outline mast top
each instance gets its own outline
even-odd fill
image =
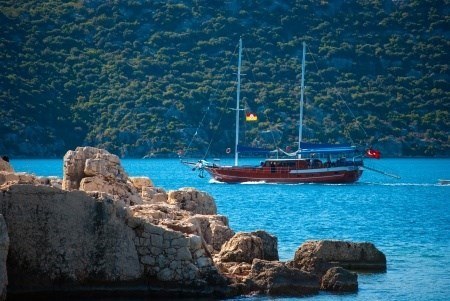
[[[305,62],[306,48],[306,44],[304,41],[303,43],[302,65],[301,82],[301,88],[300,107],[300,111],[299,116],[300,114],[299,123],[299,128],[298,149],[298,153],[300,153],[301,153],[302,132],[303,122],[303,116],[304,96],[304,88],[305,68]],[[298,156],[300,157],[302,155],[301,154]]]

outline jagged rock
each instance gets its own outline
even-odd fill
[[[134,206],[130,207],[131,214],[127,222],[131,227],[135,228],[144,220],[151,223],[161,225],[169,229],[187,234],[194,234],[201,237],[206,251],[210,253],[215,253],[219,252],[222,245],[235,234],[229,227],[227,218],[219,215],[193,215],[189,211],[181,210],[176,206],[165,203],[158,204],[147,204]]]
[[[199,191],[193,188],[182,188],[175,191],[169,191],[168,196],[168,203],[176,205],[180,209],[189,211],[193,213],[207,215],[213,215],[217,214],[217,208],[213,198],[211,196],[204,192]]]
[[[116,183],[109,181],[105,178],[101,176],[84,177],[80,183],[80,190],[88,192],[102,192],[107,193],[115,197],[119,200],[123,200],[127,204],[133,205],[142,203],[142,200],[136,190],[132,187],[123,183]]]
[[[141,195],[133,185],[121,165],[119,158],[115,155],[111,154],[105,150],[91,147],[79,147],[74,151],[68,151],[64,157],[64,166],[62,188],[66,190],[71,190],[78,189],[89,192],[96,191],[108,193],[112,195],[116,200],[121,200],[130,205],[140,204],[143,203]]]
[[[85,163],[88,158],[93,158],[100,157],[104,155],[111,155],[105,150],[92,147],[77,147],[75,151],[68,151],[65,155],[63,159],[63,166],[64,164],[63,173],[63,189],[70,190],[79,189],[80,183],[83,178],[86,177],[85,172]]]
[[[252,265],[250,273],[246,280],[247,289],[253,292],[271,295],[300,296],[308,295],[317,293],[319,290],[319,279],[314,275],[290,266],[285,263],[276,261],[267,261],[258,259],[254,259]]]
[[[118,156],[111,154],[105,150],[92,147],[77,147],[75,151],[68,151],[64,157],[63,186],[65,190],[79,189],[82,178],[88,177],[99,176],[109,180],[109,182],[115,181],[116,182],[128,182],[128,177],[121,165]]]
[[[197,214],[189,218],[187,221],[197,226],[201,235],[205,241],[210,247],[209,249],[211,253],[216,253],[220,251],[223,244],[229,240],[235,234],[233,230],[229,227],[229,223],[227,217],[219,215],[201,215]]]
[[[143,187],[142,190],[142,197],[146,202],[157,203],[167,203],[168,198],[168,194],[166,192],[163,188],[155,187]]]
[[[175,208],[151,205],[143,205],[128,207],[113,200],[111,195],[99,192],[69,191],[41,185],[13,185],[3,188],[0,194],[0,207],[7,223],[11,227],[10,236],[11,242],[8,264],[11,292],[56,291],[79,291],[95,289],[102,291],[126,284],[132,292],[135,288],[127,285],[130,281],[142,285],[142,281],[151,286],[156,281],[182,285],[174,290],[180,292],[187,289],[200,294],[212,294],[218,285],[226,287],[226,280],[218,272],[209,253],[205,248],[199,235],[180,232],[167,227],[162,223],[168,217],[181,220],[191,214],[186,211],[179,211]],[[155,216],[159,210],[157,218],[149,216],[151,206]]]
[[[275,260],[279,260],[278,249],[278,240],[276,236],[271,235],[265,231],[261,230],[249,233],[262,239],[263,247],[263,256],[261,259],[272,261]]]
[[[25,173],[19,173],[3,171],[0,171],[0,187],[9,185],[14,184],[24,184],[41,185],[45,185],[55,187],[61,189],[62,185],[62,180],[54,177],[37,177],[37,176]]]
[[[35,176],[33,175],[22,173],[17,173],[4,171],[0,171],[0,186],[6,184],[10,183],[29,184],[41,184],[41,180]]]
[[[10,163],[6,161],[0,157],[0,171],[13,172],[14,172],[14,171]]]
[[[263,243],[262,239],[257,236],[247,233],[240,232],[235,234],[232,238],[223,245],[220,252],[218,256],[222,262],[241,262],[252,263],[253,259],[258,258],[260,259],[263,258]]]
[[[351,270],[382,271],[386,271],[386,256],[371,243],[359,243],[340,241],[321,240],[323,241],[310,241],[306,242],[296,251],[293,263],[295,267],[322,275],[330,268],[339,266]]]
[[[8,283],[7,264],[7,258],[9,247],[9,237],[6,225],[4,218],[2,214],[0,214],[0,300],[2,301],[6,300],[6,291]]]
[[[139,191],[142,192],[144,188],[148,187],[152,187],[154,186],[152,181],[147,177],[131,177],[129,178],[134,187]]]
[[[322,278],[321,285],[321,289],[323,290],[339,292],[354,292],[358,290],[358,278],[357,274],[349,271],[340,267],[334,267],[329,269]]]

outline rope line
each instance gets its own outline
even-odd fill
[[[210,97],[210,101],[206,111],[198,125],[194,134],[190,142],[187,147],[188,148],[185,148],[184,156],[186,156],[194,140],[198,134],[198,130],[202,127],[203,127],[205,119],[211,109],[213,105],[213,101],[217,99],[219,88],[220,87],[216,87],[214,93],[212,93]],[[212,137],[209,142],[203,158],[204,159],[206,158],[209,152],[212,142],[213,142],[224,114],[224,111],[222,111],[221,115],[220,115],[217,128],[213,131],[213,133]],[[234,51],[230,56],[229,62],[225,70],[220,79],[220,83],[224,81],[225,76],[230,68],[231,62],[233,57],[237,50],[238,46],[237,45]],[[228,105],[229,99],[228,97],[225,106],[226,108]]]
[[[344,99],[338,89],[334,88],[333,91],[337,94],[338,98],[342,101],[354,120],[359,128],[361,129],[365,136],[366,139],[368,137],[367,133],[352,111],[345,100]],[[307,45],[308,49],[308,52],[313,61],[315,66],[316,66],[316,70],[319,70],[318,65],[311,50],[310,51],[309,45]],[[352,137],[348,133],[348,137],[352,142],[354,144]],[[325,82],[324,77],[323,79],[322,75],[318,74],[324,83]]]

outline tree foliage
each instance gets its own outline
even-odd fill
[[[242,37],[244,41],[242,97],[245,109],[258,113],[259,123],[242,123],[242,143],[266,147],[295,145],[297,138],[302,41],[308,44],[306,81],[305,138],[311,141],[344,142],[353,139],[355,143],[366,145],[378,144],[392,154],[437,156],[449,154],[449,48],[449,0],[416,0],[404,1],[382,0],[329,1],[325,0],[277,1],[258,0],[230,1],[153,1],[47,0],[11,1],[1,2],[0,23],[0,58],[2,66],[0,73],[0,152],[14,156],[59,156],[79,145],[99,146],[119,155],[139,157],[153,153],[174,154],[181,149],[203,154],[208,148],[211,154],[224,155],[224,150],[234,143],[234,105],[237,40]]]

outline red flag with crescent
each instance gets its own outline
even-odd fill
[[[366,156],[370,158],[380,159],[381,157],[381,153],[380,151],[375,149],[369,148],[366,152]]]

